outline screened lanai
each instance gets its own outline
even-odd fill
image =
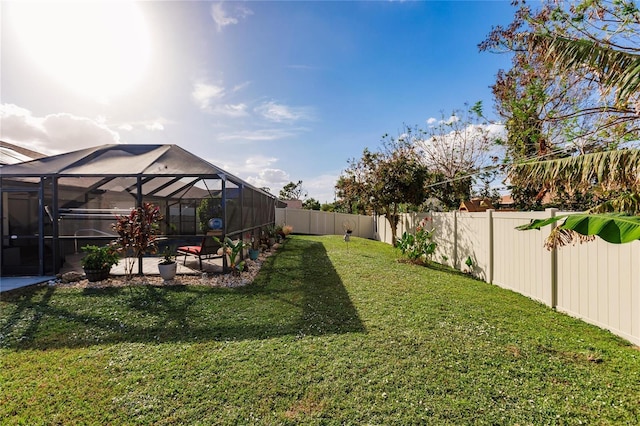
[[[113,241],[117,236],[113,228],[116,216],[127,214],[135,207],[150,203],[160,206],[164,217],[159,230],[159,245],[176,247],[187,244],[197,244],[205,234],[214,232],[222,238],[239,239],[248,236],[256,236],[264,226],[275,223],[275,206],[279,203],[276,197],[247,183],[176,145],[132,145],[119,144],[100,146],[16,164],[0,167],[0,200],[2,245],[0,253],[1,275],[45,275],[59,272],[67,256],[75,254],[87,244],[103,245]]]

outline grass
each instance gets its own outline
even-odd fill
[[[640,424],[640,352],[624,340],[523,297],[457,273],[398,262],[396,249],[382,243],[355,238],[347,245],[338,236],[294,237],[264,265],[255,283],[244,288],[228,289],[201,287],[146,287],[86,290],[39,287],[3,295],[0,304],[0,424],[270,424],[636,424]]]

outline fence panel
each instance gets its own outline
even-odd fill
[[[331,235],[337,233],[335,227],[335,223],[333,215],[329,212],[307,210],[309,215],[310,227],[310,233],[318,235]]]
[[[549,217],[549,212],[532,212],[516,213],[508,212],[502,213],[494,211],[493,236],[494,259],[493,272],[493,283],[501,287],[512,290],[551,306],[553,302],[551,274],[552,274],[552,254],[544,249],[544,241],[550,229],[538,231],[519,231],[514,228],[527,223],[532,219],[541,219]]]
[[[294,233],[307,234],[312,234],[311,230],[310,213],[309,215],[310,210],[296,209],[276,208],[276,224],[283,224],[292,225]]]
[[[558,252],[558,300],[557,309],[609,330],[631,341],[640,342],[640,274],[637,262],[640,258],[640,241],[619,245],[606,243],[598,238],[596,241],[562,248]]]
[[[374,218],[370,216],[348,214],[301,209],[276,208],[275,224],[287,224],[293,226],[293,232],[298,234],[325,235],[341,235],[345,233],[347,228],[351,228],[354,236],[365,238],[374,238]]]
[[[459,269],[468,270],[475,276],[486,281],[490,267],[489,262],[491,257],[489,251],[490,240],[491,236],[489,235],[490,225],[489,223],[490,213],[486,212],[480,213],[463,213],[461,212],[456,214],[457,220],[457,246],[455,262]],[[473,265],[469,268],[465,262],[469,257]]]
[[[456,244],[456,212],[448,213],[435,212],[431,214],[433,220],[432,225],[435,229],[434,236],[434,240],[437,244],[436,250],[434,254],[433,260],[451,267],[457,267],[456,261],[457,257]]]

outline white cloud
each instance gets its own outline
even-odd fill
[[[244,89],[249,86],[250,82],[241,83],[228,90],[221,83],[216,84],[200,81],[194,84],[191,95],[194,100],[200,109],[215,115],[223,115],[229,117],[243,117],[248,115],[248,108],[246,104],[241,102],[233,104],[230,103],[222,104],[222,100]]]
[[[145,127],[147,130],[156,131],[162,131],[164,130],[164,126],[162,122],[158,121],[154,121],[145,125]]]
[[[335,197],[335,193],[334,188],[339,176],[339,172],[335,174],[323,174],[319,176],[303,179],[303,187],[308,193],[308,198],[313,198],[322,203],[330,203],[334,201]]]
[[[238,92],[244,89],[250,85],[251,83],[250,81],[246,81],[246,82],[241,83],[234,86],[231,90],[232,93]]]
[[[506,127],[502,124],[496,123],[491,123],[493,124],[485,125],[485,126],[491,136],[495,139],[497,138],[506,139],[507,135]]]
[[[270,192],[275,195],[278,195],[280,189],[290,181],[290,177],[288,173],[280,169],[264,169],[257,174],[257,176],[249,176],[246,180],[255,187],[262,188],[269,188]]]
[[[224,160],[218,157],[215,160],[223,169],[243,179],[252,185],[259,188],[267,187],[273,195],[278,195],[281,188],[293,180],[288,172],[277,167],[278,160],[280,159],[272,156],[258,155],[254,155],[247,158],[238,157],[234,160],[230,158]],[[302,177],[304,189],[308,192],[308,197],[314,198],[322,203],[335,201],[334,187],[339,175],[338,171],[333,174],[329,173],[311,177]]]
[[[236,105],[230,104],[220,105],[210,108],[208,111],[214,114],[219,115],[223,115],[229,117],[235,117],[233,118],[248,116],[247,108],[246,104],[241,103]]]
[[[117,124],[117,129],[121,131],[131,132],[138,129],[141,129],[149,131],[165,131],[165,125],[171,121],[161,117],[153,119],[149,120],[133,121],[121,123]]]
[[[196,82],[192,91],[191,95],[201,109],[206,109],[210,107],[212,100],[221,98],[225,95],[225,91],[224,87],[217,85],[200,82]]]
[[[430,117],[430,118],[426,120],[426,123],[430,125],[431,125],[435,124],[438,120],[436,118]]]
[[[210,12],[211,16],[216,24],[218,32],[221,32],[223,28],[229,25],[234,25],[238,24],[240,19],[244,19],[248,16],[253,14],[253,11],[241,5],[237,5],[233,11],[229,13],[223,7],[223,3],[214,3],[211,7]]]
[[[34,116],[29,110],[10,104],[0,104],[0,129],[2,129],[2,139],[8,142],[14,142],[20,145],[48,154],[64,152],[105,144],[121,143],[120,135],[111,129],[100,119],[96,120],[65,113],[52,114],[41,117]]]
[[[274,163],[278,161],[278,159],[274,157],[267,157],[259,155],[250,157],[245,160],[245,165],[249,170],[254,171],[259,170],[270,167]]]
[[[242,156],[236,156],[235,159],[230,158],[222,159],[218,157],[216,161],[220,164],[223,169],[240,177],[251,175],[256,175],[268,168],[272,168],[274,163],[275,163],[279,160],[274,157],[269,157],[261,155],[255,155],[245,158]]]
[[[267,102],[255,108],[255,111],[268,120],[279,123],[282,122],[290,122],[302,119],[308,119],[312,117],[308,108],[300,107],[293,107],[273,102]]]
[[[444,124],[452,124],[457,122],[461,119],[457,116],[455,115],[451,115],[447,120],[441,120],[440,122]]]
[[[223,169],[241,178],[254,186],[259,188],[268,187],[273,194],[277,195],[280,189],[291,180],[289,174],[285,171],[274,166],[280,159],[270,156],[258,155],[254,155],[247,158],[242,157],[222,159],[218,157],[216,160]]]

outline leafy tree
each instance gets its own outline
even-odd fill
[[[539,229],[544,226],[560,222],[551,233],[545,245],[550,249],[577,241],[591,240],[596,235],[611,243],[624,243],[640,239],[640,149],[611,151],[581,155],[565,159],[517,165],[511,172],[540,181],[551,189],[561,185],[576,193],[590,191],[602,201],[589,211],[580,214],[564,215],[544,220],[536,220],[518,229]],[[580,40],[544,36],[537,41],[546,44],[548,49],[556,53],[556,65],[560,68],[590,66],[593,72],[601,76],[607,88],[616,90],[616,103],[628,104],[636,97],[640,79],[640,55],[618,51],[610,46],[599,46]],[[610,69],[617,69],[616,73],[609,74]]]
[[[479,183],[475,177],[480,176],[480,171],[496,163],[498,159],[495,148],[496,142],[502,136],[501,127],[493,125],[483,118],[482,111],[482,103],[478,102],[470,108],[463,110],[454,110],[448,117],[443,114],[439,121],[431,120],[427,129],[415,129],[405,128],[404,137],[416,145],[423,164],[433,173],[429,187],[431,196],[439,199],[449,209],[457,209],[462,201],[471,198],[473,184]],[[488,179],[491,173],[485,171],[483,176]]]
[[[581,39],[594,45],[626,53],[638,52],[637,41],[640,14],[634,3],[626,0],[605,1],[591,0],[564,2],[545,0],[539,9],[534,11],[523,1],[519,1],[514,20],[508,27],[496,27],[480,46],[480,50],[513,52],[511,70],[499,72],[493,89],[497,111],[503,119],[508,133],[506,144],[506,163],[525,161],[535,158],[543,160],[614,149],[626,140],[637,138],[639,118],[636,112],[637,91],[632,102],[621,102],[609,90],[607,75],[618,74],[612,69],[602,74],[603,69],[572,65],[560,67],[557,60],[561,52],[539,42],[539,34],[546,34],[558,39]],[[546,192],[537,181],[529,181],[511,172],[509,181],[516,204],[523,209],[537,206]],[[561,204],[573,201],[567,193],[560,191],[554,195]],[[586,195],[577,207],[587,208],[592,205],[592,196]]]
[[[339,177],[335,187],[338,199],[335,204],[335,210],[341,212],[353,214],[367,214],[367,209],[370,205],[365,184],[366,179],[364,165],[352,160],[349,167],[342,176]]]
[[[382,150],[375,152],[364,149],[362,157],[358,160],[351,160],[349,166],[339,180],[342,186],[339,190],[339,195],[346,194],[359,203],[361,203],[374,212],[384,214],[389,222],[393,234],[392,242],[394,246],[400,208],[404,204],[421,204],[425,197],[425,184],[428,174],[428,170],[421,162],[414,145],[408,142],[405,137],[391,138],[386,134],[383,138]]]
[[[297,183],[291,182],[287,184],[280,190],[279,195],[279,199],[292,200],[301,200],[307,196],[307,192],[303,189],[302,184],[302,180],[300,180]]]
[[[314,199],[315,198],[309,198],[305,200],[304,200],[302,205],[303,209],[312,210],[321,210],[321,205],[319,201]]]
[[[320,208],[321,211],[328,212],[332,212],[336,211],[336,207],[335,203],[323,203]]]

